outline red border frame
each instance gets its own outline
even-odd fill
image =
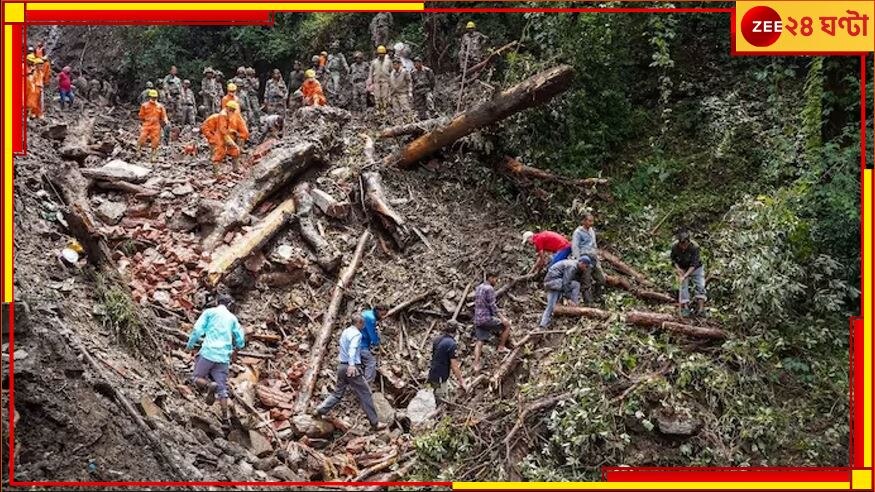
[[[851,461],[848,468],[792,468],[778,467],[724,468],[720,467],[670,468],[626,468],[603,467],[603,478],[608,481],[653,482],[725,481],[730,482],[774,481],[809,481],[840,482],[851,481],[851,469],[862,467],[863,435],[863,398],[854,398],[855,394],[861,395],[863,390],[862,365],[857,372],[854,362],[863,358],[863,345],[853,341],[863,339],[863,318],[853,318],[851,322],[850,378],[851,394]],[[144,24],[219,25],[238,24],[273,25],[273,11],[26,11],[23,23],[12,24],[13,53],[23,53],[26,24]],[[861,177],[866,163],[866,53],[806,52],[781,52],[777,53],[737,52],[735,48],[735,8],[604,8],[590,7],[568,8],[543,7],[533,8],[502,7],[490,8],[461,8],[425,7],[424,13],[654,13],[730,13],[731,56],[860,56],[861,65]],[[31,486],[133,487],[142,486],[207,486],[220,487],[253,486],[259,487],[320,486],[364,487],[369,486],[452,486],[451,482],[189,482],[163,481],[117,482],[20,482],[14,480],[14,427],[13,423],[14,393],[14,329],[9,330],[9,404],[9,431],[10,435],[9,486]],[[26,150],[26,121],[22,119],[21,124],[13,125],[13,154],[21,156]],[[13,64],[12,90],[23,95],[22,78],[23,64]],[[13,113],[23,114],[23,97],[13,99]],[[9,305],[10,329],[14,316],[14,301]],[[196,1],[192,3],[233,3],[225,0],[202,2]],[[111,0],[91,0],[97,3],[118,3]],[[323,3],[340,3],[340,0],[330,0]],[[864,242],[861,229],[861,251]],[[437,0],[429,3],[436,3],[449,0]],[[372,12],[367,10],[347,12]]]

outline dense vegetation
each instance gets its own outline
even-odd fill
[[[859,59],[730,57],[727,14],[502,14],[473,16],[495,47],[516,39],[525,46],[499,63],[490,83],[505,85],[560,61],[573,65],[578,73],[571,91],[543,109],[523,113],[503,123],[484,159],[496,159],[503,153],[520,156],[526,162],[572,175],[612,177],[611,201],[587,201],[555,191],[547,201],[534,194],[528,196],[533,225],[571,232],[581,208],[589,205],[597,211],[602,240],[667,287],[675,282],[667,258],[675,228],[688,226],[703,249],[714,315],[736,335],[721,347],[694,351],[668,336],[612,325],[571,338],[552,356],[558,363],[523,392],[534,397],[571,387],[576,404],[559,407],[544,420],[542,441],[524,461],[523,476],[531,479],[570,480],[598,478],[598,465],[842,465],[848,458],[848,317],[859,311]],[[206,63],[228,72],[240,64],[253,65],[262,73],[275,66],[287,71],[293,59],[305,59],[337,38],[345,51],[369,48],[368,15],[278,15],[275,28],[248,27],[212,28],[145,27],[129,31],[131,49],[119,69],[137,83],[159,76],[174,61],[183,74],[199,73]],[[438,69],[451,70],[462,15],[395,15],[397,38],[413,44]],[[477,445],[464,425],[448,422],[418,442],[423,464],[447,477],[460,478],[458,462],[470,456]],[[654,413],[668,410],[701,418],[704,429],[689,440],[669,440],[654,432]],[[611,400],[605,389],[620,380],[653,371],[667,362],[674,367],[666,378],[638,386],[620,401]],[[611,308],[631,301],[612,293],[606,301]],[[507,198],[521,190],[497,187],[496,198]],[[505,478],[498,466],[492,478]]]

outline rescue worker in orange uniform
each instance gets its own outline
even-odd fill
[[[227,93],[222,97],[220,105],[220,109],[226,109],[228,101],[234,101],[240,104],[240,101],[237,95],[237,86],[233,83],[228,83],[227,86]]]
[[[214,173],[218,173],[218,167],[226,157],[230,155],[234,171],[238,170],[241,149],[235,139],[240,137],[244,140],[248,138],[248,132],[239,113],[240,104],[236,101],[229,101],[224,109],[208,117],[201,126],[201,132],[213,149],[212,160],[214,168]]]
[[[162,131],[162,127],[170,123],[165,108],[162,104],[157,102],[158,96],[158,90],[152,89],[147,91],[148,100],[141,105],[139,112],[139,118],[142,123],[141,130],[137,146],[137,158],[141,155],[142,148],[148,140],[152,148],[150,161],[154,162],[156,157],[161,138]]]
[[[305,71],[305,80],[300,88],[303,98],[303,104],[306,106],[322,106],[327,105],[327,100],[324,95],[321,84],[316,79],[316,75],[314,69],[309,69]]]
[[[43,117],[42,106],[42,93],[44,85],[44,75],[41,69],[42,59],[30,53],[27,57],[27,74],[25,80],[25,100],[28,117],[40,119]]]

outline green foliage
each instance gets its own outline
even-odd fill
[[[459,476],[452,463],[467,457],[472,447],[472,437],[469,429],[456,425],[448,418],[444,418],[431,432],[417,436],[414,443],[416,453],[421,469],[434,470],[441,470],[439,475],[436,479],[433,473],[425,475],[434,480],[450,480]]]
[[[140,316],[139,310],[127,290],[110,277],[102,273],[98,273],[94,275],[96,302],[100,308],[99,315],[102,319],[104,326],[109,328],[118,341],[131,348],[140,349],[145,348],[145,341],[144,337],[146,328]]]

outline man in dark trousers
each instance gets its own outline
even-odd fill
[[[360,356],[363,368],[365,380],[369,383],[373,383],[376,377],[377,367],[376,353],[380,342],[378,323],[388,310],[383,305],[379,305],[362,313],[364,325],[361,336],[361,349]]]
[[[676,234],[677,242],[672,248],[670,256],[679,281],[679,302],[682,316],[699,315],[704,315],[704,304],[707,299],[704,270],[700,257],[698,245],[691,241],[689,231],[681,230]],[[691,312],[689,306],[690,301],[689,284],[691,280],[694,287],[696,306],[695,311]]]
[[[371,425],[372,430],[377,431],[385,429],[387,424],[379,422],[370,388],[362,373],[360,355],[362,331],[364,327],[364,322],[361,315],[355,314],[352,319],[352,325],[348,327],[341,333],[340,342],[339,364],[337,371],[337,384],[336,388],[313,413],[314,416],[322,417],[341,401],[348,387],[354,392]]]
[[[434,390],[435,398],[438,404],[448,401],[448,382],[451,371],[464,394],[468,390],[463,378],[457,354],[457,344],[454,338],[456,331],[456,323],[445,323],[443,333],[435,338],[432,345],[432,358],[428,377],[428,381]]]
[[[586,301],[589,305],[592,301],[591,287],[592,283],[590,272],[593,262],[588,256],[584,255],[577,259],[568,259],[557,262],[549,268],[544,280],[544,286],[547,292],[547,305],[540,322],[540,328],[545,329],[549,326],[556,303],[563,297],[569,299],[573,305],[578,305],[582,282]]]

